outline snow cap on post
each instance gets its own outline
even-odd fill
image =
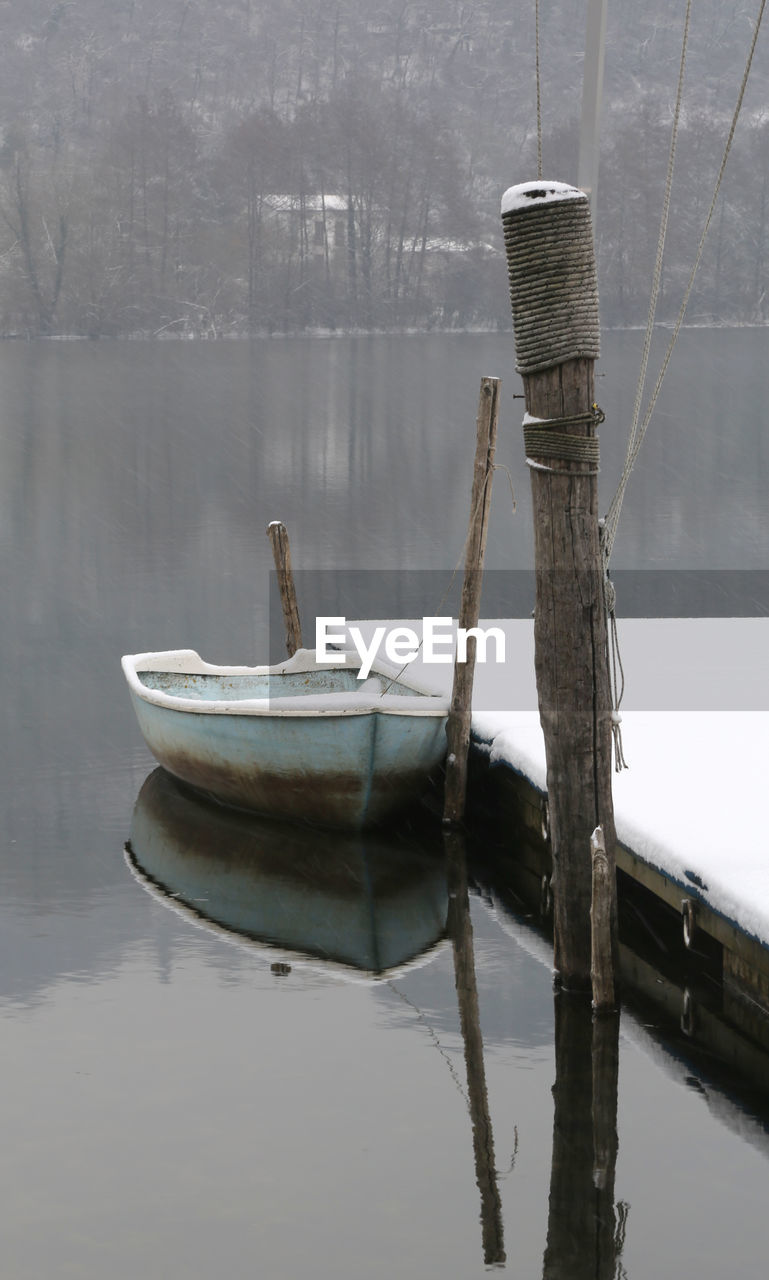
[[[600,353],[600,330],[595,260],[589,202],[584,192],[563,182],[537,181],[510,187],[502,198],[502,214],[516,346],[516,366],[519,373],[528,374],[580,357],[597,358]]]

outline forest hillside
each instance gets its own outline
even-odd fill
[[[0,334],[185,334],[210,335],[295,329],[508,326],[509,316],[499,217],[499,197],[508,184],[536,177],[535,2],[518,0],[140,0],[0,0]],[[635,324],[645,319],[658,228],[685,7],[681,0],[616,0],[610,4],[597,230],[602,316],[606,324]],[[694,8],[660,318],[675,316],[708,206],[759,5],[699,0]],[[698,323],[764,323],[769,316],[769,36],[762,32],[730,164],[689,311]],[[541,0],[540,31],[544,171],[546,177],[575,182],[585,28],[585,0]]]

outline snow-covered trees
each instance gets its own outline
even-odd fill
[[[510,182],[534,175],[536,159],[533,5],[502,0],[126,0],[28,0],[19,5],[0,3],[0,332],[44,333],[64,329],[94,334],[180,330],[205,333],[303,327],[509,323],[498,209],[499,194]],[[617,0],[610,10],[598,226],[602,316],[606,322],[637,323],[645,316],[664,176],[681,23],[665,0]],[[674,315],[708,203],[749,39],[751,15],[702,0],[694,17],[660,317]],[[766,321],[769,311],[767,64],[759,59],[691,307],[704,320]],[[544,161],[548,176],[575,181],[585,0],[555,0],[541,12]]]

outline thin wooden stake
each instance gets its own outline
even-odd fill
[[[467,630],[477,627],[479,618],[483,568],[487,539],[501,379],[484,376],[481,381],[477,422],[477,436],[471,505],[459,619],[459,626]],[[476,637],[468,636],[466,662],[455,662],[452,698],[447,729],[448,748],[443,819],[445,826],[459,823],[464,815],[476,648]]]
[[[272,521],[268,526],[266,531],[271,540],[285,627],[286,640],[288,655],[292,656],[302,645],[301,628],[291,564],[289,540],[286,526],[280,521]]]
[[[504,1264],[505,1258],[502,1207],[496,1172],[493,1136],[486,1080],[473,947],[473,935],[468,892],[466,851],[463,833],[447,830],[444,834],[449,900],[447,930],[453,945],[455,981],[466,1068],[477,1186],[480,1190],[482,1235],[484,1261],[487,1266]]]
[[[615,998],[612,934],[612,901],[613,895],[611,873],[605,846],[603,830],[599,824],[592,834],[590,842],[592,866],[592,900],[590,913],[591,929],[591,978],[593,997],[593,1006],[596,1012],[604,1012],[614,1008]]]

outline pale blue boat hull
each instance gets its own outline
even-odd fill
[[[340,673],[353,679],[352,687],[327,689],[330,672],[307,672],[301,690],[280,688],[283,671],[271,672],[269,697],[253,675],[242,675],[243,688],[238,690],[238,675],[226,670],[215,684],[213,676],[173,672],[160,679],[160,655],[141,655],[157,659],[158,670],[138,672],[138,681],[128,678],[134,707],[144,739],[159,763],[178,778],[225,803],[271,816],[339,828],[357,829],[376,824],[417,799],[446,752],[446,700],[420,694],[400,683],[391,695],[368,700],[355,688],[353,671]]]

